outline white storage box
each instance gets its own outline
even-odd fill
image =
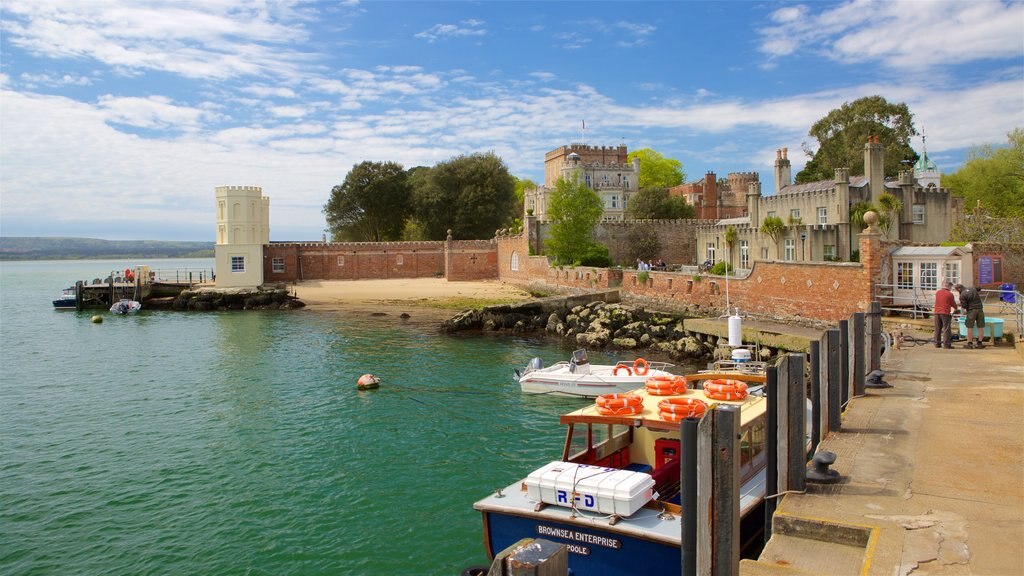
[[[526,478],[527,495],[530,500],[566,507],[571,507],[606,514],[631,515],[656,496],[654,489],[655,483],[651,475],[645,473],[556,461],[537,469]]]

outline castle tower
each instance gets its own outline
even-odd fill
[[[776,193],[792,183],[791,170],[791,164],[787,157],[787,148],[777,149],[777,157],[774,164],[775,187]]]
[[[868,181],[870,189],[870,199],[871,203],[876,203],[880,195],[884,192],[885,152],[885,148],[878,136],[869,136],[864,148],[864,175]]]
[[[758,180],[749,184],[747,189],[746,196],[747,211],[750,223],[754,228],[760,228],[759,209],[759,204],[761,197],[761,184]]]
[[[217,228],[215,254],[216,283],[218,287],[256,287],[263,284],[263,245],[269,243],[269,198],[263,197],[261,188],[254,186],[217,186],[215,190],[217,213]]]
[[[930,187],[939,188],[940,184],[940,172],[935,163],[928,158],[924,135],[922,135],[922,153],[913,169],[914,176],[922,187],[926,189]]]

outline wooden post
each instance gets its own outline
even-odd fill
[[[865,339],[865,314],[862,312],[857,312],[853,314],[851,345],[852,347],[853,365],[852,380],[854,397],[863,396],[865,393],[866,366],[865,361],[866,356],[865,351],[866,346]]]
[[[714,486],[712,459],[713,431],[712,419],[707,412],[698,425],[697,505],[696,509],[697,515],[696,530],[697,538],[696,560],[697,574],[704,575],[710,574],[713,561],[712,539],[713,535],[712,498]]]
[[[837,432],[841,430],[842,392],[841,377],[842,368],[841,353],[841,341],[840,330],[830,328],[827,332],[828,340],[828,376],[827,387],[829,432]]]
[[[776,445],[777,463],[776,467],[777,479],[777,494],[790,489],[790,443],[788,431],[790,416],[790,404],[791,387],[789,383],[791,378],[791,366],[788,353],[777,361],[776,424]]]
[[[848,320],[840,320],[839,325],[840,339],[839,343],[840,365],[840,378],[841,404],[844,408],[849,399],[850,365],[851,361],[850,346],[850,333]]]
[[[568,572],[568,552],[565,545],[539,538],[531,541],[513,551],[507,558],[505,575],[510,576],[565,576]]]
[[[80,281],[76,281],[75,288],[75,305],[78,312],[82,311],[84,306],[83,302],[84,298],[83,282],[79,280]]]
[[[867,315],[866,335],[868,343],[868,362],[867,373],[880,370],[881,366],[882,333],[881,312],[881,303],[878,301],[871,301]]]
[[[791,353],[786,355],[787,372],[787,418],[784,429],[787,433],[787,446],[788,466],[787,475],[788,481],[787,490],[804,490],[807,459],[806,436],[807,423],[806,416],[806,391],[804,375],[804,355]]]
[[[698,490],[697,486],[698,474],[698,428],[701,418],[686,418],[680,424],[680,440],[682,464],[680,472],[681,500],[681,508],[685,511],[682,515],[681,524],[681,552],[682,576],[697,576],[697,529],[698,515],[692,512],[698,510]]]
[[[738,573],[740,549],[740,506],[738,441],[740,436],[740,406],[720,405],[711,412],[713,428],[711,450],[701,450],[715,456],[711,459],[713,483],[711,489],[712,495],[712,563],[710,571],[701,573],[719,576],[732,576]]]
[[[769,366],[766,370],[766,432],[766,459],[765,512],[764,541],[766,545],[772,534],[772,521],[777,505],[777,500],[773,497],[778,494],[778,476],[777,472],[778,454],[777,448],[778,428],[778,398],[777,394],[778,386],[777,366]]]
[[[810,373],[811,377],[810,390],[812,410],[811,417],[811,443],[810,452],[814,454],[821,439],[821,416],[822,412],[820,382],[821,382],[820,341],[811,341],[809,350],[810,360]]]

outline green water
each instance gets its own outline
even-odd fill
[[[567,358],[569,349],[547,341],[496,336],[443,336],[428,322],[400,321],[396,307],[386,317],[314,311],[207,313],[146,311],[122,318],[105,312],[102,325],[89,321],[96,312],[56,312],[49,301],[76,278],[89,278],[126,267],[124,262],[2,262],[0,277],[0,574],[456,574],[468,564],[485,562],[480,519],[471,503],[560,455],[563,438],[557,416],[586,402],[548,397],[523,397],[510,372],[536,355],[550,363]],[[158,268],[212,267],[212,260],[139,262]],[[383,379],[381,390],[357,392],[354,381],[367,371]],[[592,362],[611,358],[591,353]]]

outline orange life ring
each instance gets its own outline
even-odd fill
[[[677,422],[690,417],[700,417],[704,415],[707,410],[707,404],[701,400],[694,398],[669,398],[659,402],[658,406],[660,415],[663,419],[674,422]]]
[[[632,406],[627,406],[620,408],[609,408],[598,405],[595,410],[601,415],[618,416],[638,415],[642,413],[643,409],[642,405]]]
[[[747,395],[747,386],[744,382],[736,380],[719,380],[706,381],[703,386],[705,395],[712,399],[719,400],[732,401],[743,400]]]
[[[627,376],[632,376],[633,373],[631,368],[629,366],[622,364],[617,364],[614,368],[612,372],[613,376],[618,376],[619,370],[624,368]]]
[[[647,374],[649,370],[649,363],[643,358],[637,358],[633,364],[633,372],[639,376],[643,376]]]
[[[664,396],[684,394],[688,388],[688,383],[685,377],[681,376],[673,376],[653,376],[647,379],[645,383],[645,387],[647,392],[652,395]]]
[[[617,409],[629,407],[642,407],[643,402],[641,397],[634,394],[607,394],[599,396],[596,400],[596,403],[599,408],[613,409]]]

